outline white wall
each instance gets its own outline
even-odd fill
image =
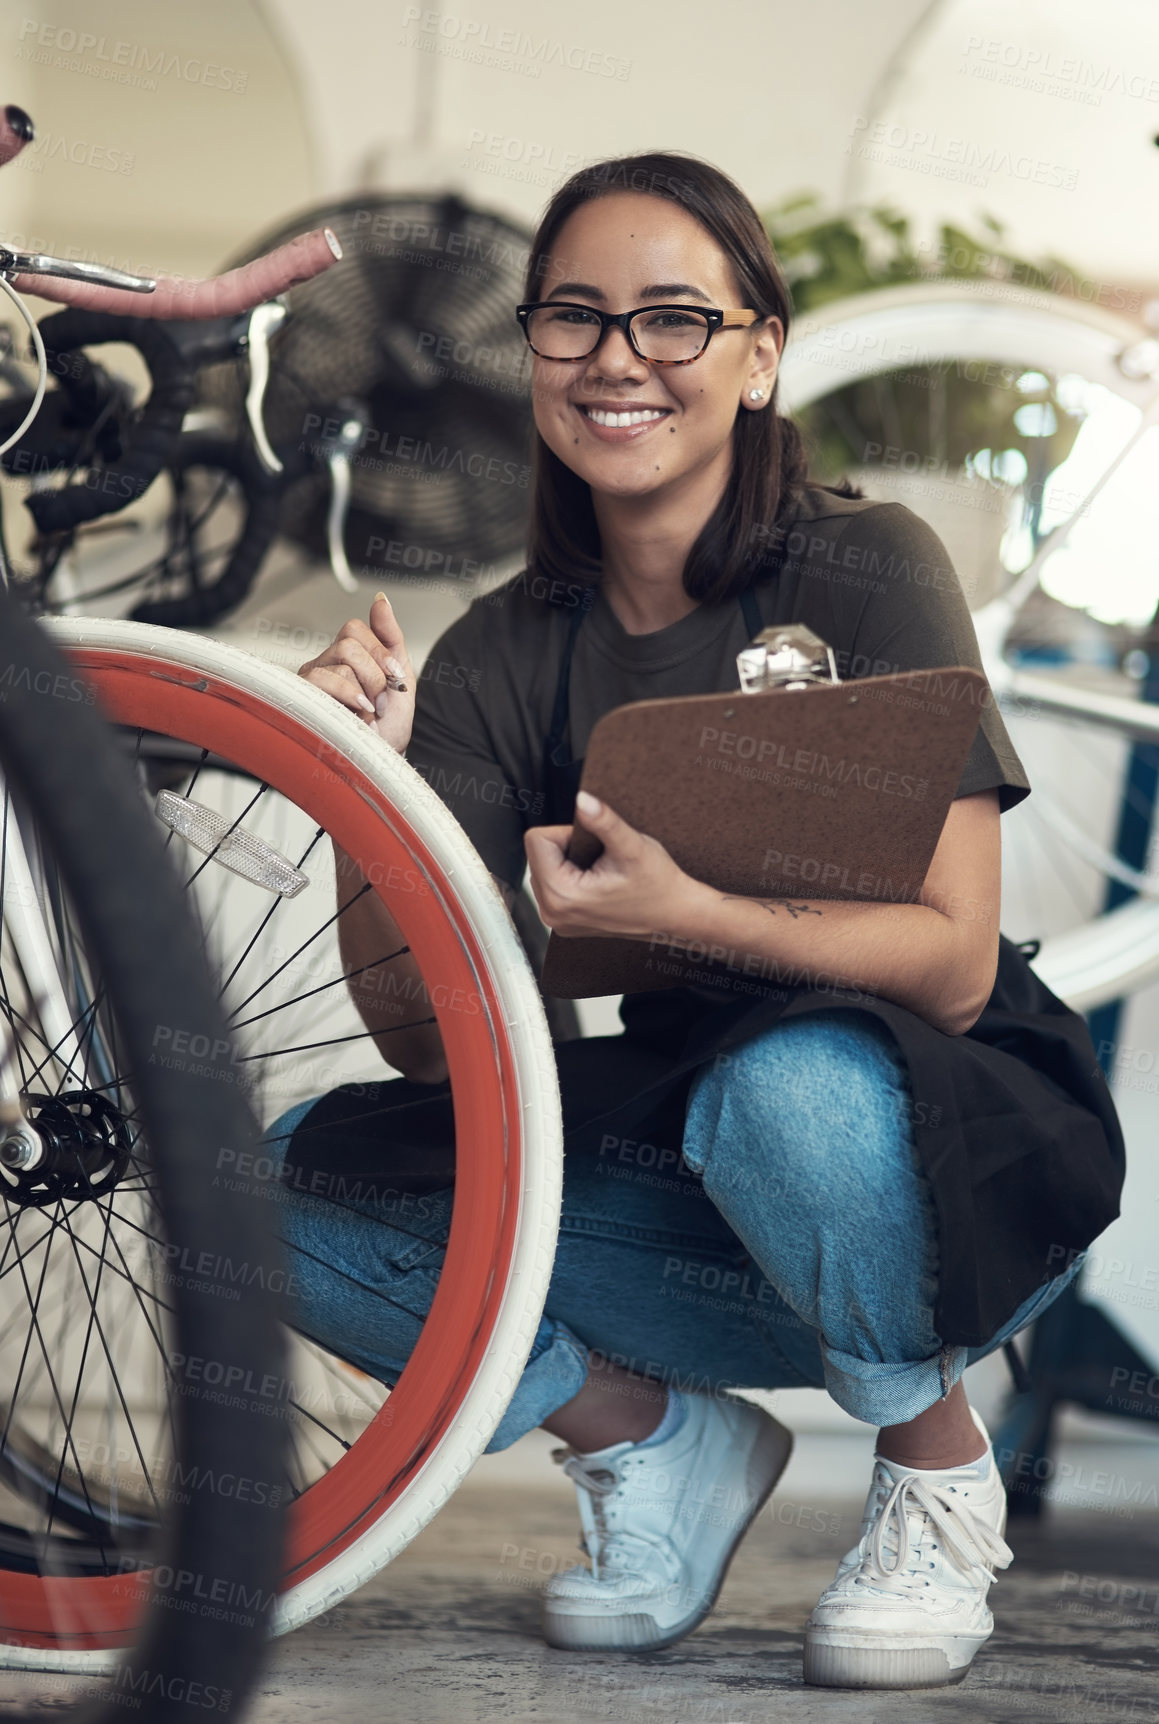
[[[0,177],[0,236],[36,249],[103,259],[132,269],[210,270],[273,221],[311,200],[315,187],[311,147],[297,79],[258,7],[244,0],[0,0],[0,58],[4,66],[2,101],[22,104],[33,117],[38,138]]]
[[[1150,217],[1159,183],[1159,6],[1146,0],[932,0],[722,0],[708,8],[699,0],[592,0],[581,9],[563,0],[454,0],[440,10],[405,0],[265,0],[269,17],[281,26],[306,88],[324,186],[345,193],[371,182],[395,188],[439,181],[530,222],[558,180],[580,160],[660,145],[704,154],[734,175],[762,208],[800,190],[890,203],[926,223],[951,217],[973,228],[988,214],[1006,225],[1013,246],[1063,258],[1099,281],[1155,284],[1159,276]]]
[[[392,185],[411,183],[428,162],[493,206],[531,221],[558,179],[582,160],[647,147],[683,148],[707,156],[737,177],[760,204],[805,187],[835,196],[841,184],[848,130],[887,58],[925,8],[927,0],[819,0],[805,7],[791,0],[634,0],[593,0],[581,7],[558,0],[459,0],[443,7],[440,32],[422,36],[411,21],[421,8],[404,0],[266,0],[268,15],[282,26],[308,93],[324,184],[338,191],[352,191],[370,175]],[[433,148],[428,156],[407,147],[426,122]]]
[[[846,193],[867,201],[887,200],[928,221],[951,210],[975,226],[983,214],[999,219],[1029,254],[1058,256],[1085,272],[1085,293],[1097,292],[1092,283],[1157,283],[1159,275],[1153,220],[1159,184],[1159,6],[1148,0],[974,0],[941,0],[898,63],[870,124],[859,126],[852,144]]]

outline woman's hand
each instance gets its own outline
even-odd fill
[[[606,806],[582,791],[576,802],[577,822],[601,840],[605,851],[589,869],[581,869],[564,857],[573,828],[565,825],[533,828],[524,835],[532,888],[543,922],[561,936],[597,935],[647,938],[657,931],[678,927],[688,917],[687,901],[704,889],[681,870],[658,841],[639,832]]]
[[[354,712],[401,754],[408,745],[413,725],[416,675],[407,653],[404,637],[389,600],[379,591],[369,611],[369,625],[352,618],[339,631],[334,641],[318,656],[300,667],[299,674]]]

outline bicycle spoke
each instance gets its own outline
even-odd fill
[[[4,939],[7,925],[4,910],[7,900],[8,872],[8,833],[10,820],[12,816],[10,796],[5,785],[3,792],[3,811],[0,820],[0,946]],[[7,978],[2,964],[0,964],[0,1004],[6,1017],[11,1022],[14,1010],[8,989]],[[20,1069],[20,1088],[25,1089],[27,1082],[22,1048],[17,1036],[12,1035],[13,1051]]]
[[[308,1455],[315,1463],[315,1476],[319,1476],[327,1470],[328,1463],[326,1454],[318,1441],[314,1430],[306,1427],[315,1426],[333,1443],[348,1452],[353,1445],[341,1438],[312,1413],[291,1399],[288,1403],[299,1419],[305,1420],[307,1424],[296,1429],[295,1458],[298,1464],[299,1476],[305,1478],[306,1468],[303,1463]]]
[[[95,1288],[90,1290],[85,1282],[75,1244],[73,1243],[74,1258],[83,1283],[89,1296],[89,1313],[73,1390],[71,1407],[65,1423],[65,1435],[72,1432],[91,1341],[94,1329],[97,1325],[97,1303],[100,1293],[101,1277],[105,1262],[103,1251],[99,1256]],[[53,1504],[59,1495],[64,1471],[67,1449],[62,1446],[52,1498]],[[111,1358],[102,1332],[101,1339],[104,1350],[111,1363]],[[46,1532],[51,1532],[53,1515],[50,1511]]]
[[[115,1264],[107,1263],[108,1273],[132,1286],[139,1299],[148,1299],[161,1310],[175,1315],[175,1307],[152,1288],[143,1287],[137,1280],[122,1253],[122,1259],[126,1264],[125,1269],[118,1269]],[[159,1244],[164,1243],[156,1236],[149,1234],[130,1220],[120,1210],[113,1210],[112,1215],[117,1221],[133,1230],[141,1233],[146,1238]],[[73,1235],[77,1247],[96,1255],[96,1250],[89,1241]]]
[[[355,977],[392,960],[408,951],[410,947],[403,945],[385,956],[363,965],[282,1002],[250,1018],[231,1023],[234,1030],[245,1028],[340,985],[346,984]]]
[[[16,1260],[6,1268],[3,1266],[7,1258],[9,1250],[15,1244],[16,1227],[20,1218],[27,1214],[36,1214],[43,1215],[44,1211],[40,1209],[31,1211],[12,1205],[16,1212],[16,1218],[9,1226],[9,1240],[0,1259],[0,1280],[15,1271],[17,1267]],[[32,1250],[52,1236],[59,1224],[59,1219],[53,1219],[48,1225],[37,1241],[33,1242]],[[62,1203],[58,1199],[57,1208],[63,1208]]]
[[[368,880],[352,897],[339,907],[335,913],[324,922],[256,988],[246,998],[233,1008],[231,1016],[244,1009],[311,945],[340,920],[341,916],[373,888]],[[410,949],[405,947],[399,950]]]
[[[159,1355],[166,1365],[166,1375],[171,1377],[164,1339],[145,1304],[146,1297],[160,1308],[172,1313],[173,1308],[159,1296],[153,1288],[146,1289],[141,1287],[132,1271],[115,1232],[110,1225],[109,1232],[110,1240],[122,1263],[124,1276],[132,1288],[133,1295],[141,1315],[156,1345]],[[110,1195],[108,1211],[111,1222],[114,1213]],[[120,1213],[116,1211],[117,1219],[121,1219]]]
[[[346,1282],[363,1293],[369,1294],[382,1304],[399,1311],[408,1316],[413,1316],[411,1309],[379,1287],[369,1284],[336,1263],[323,1259],[298,1242],[286,1242],[291,1256],[296,1255],[316,1264],[340,1280]],[[399,1231],[416,1240],[427,1238],[400,1227]],[[316,1346],[323,1345],[303,1330],[302,1334]],[[335,1205],[349,1210],[352,1206]]]
[[[138,1300],[148,1298],[161,1310],[173,1313],[174,1308],[154,1290],[140,1285],[118,1244],[118,1253],[126,1267],[120,1269],[115,1263],[107,1262],[107,1272],[119,1283],[124,1283],[132,1287]],[[42,1295],[41,1306],[50,1313],[65,1308],[67,1301],[62,1289],[54,1289],[50,1294]],[[39,1246],[65,1228],[65,1216],[39,1236],[24,1254],[26,1259],[32,1256]],[[73,1233],[74,1244],[80,1249],[96,1255],[96,1248],[82,1236]],[[120,1212],[114,1212],[117,1220],[131,1228],[135,1225]],[[15,1263],[3,1274],[8,1275],[18,1267]],[[70,1216],[82,1205],[74,1204]]]
[[[281,906],[282,899],[276,898],[249,939],[221,986],[220,992],[223,996],[236,977],[240,969],[255,948],[258,941]],[[318,842],[325,837],[324,829],[319,827],[295,865],[301,871]]]
[[[253,1054],[238,1056],[237,1063],[251,1063],[283,1057],[297,1053],[331,1047],[344,1043],[367,1040],[385,1035],[437,1023],[434,1015],[405,1024],[372,1031],[368,1030],[321,1041],[284,1048],[273,1049]]]
[[[167,550],[126,575],[97,588],[86,588],[82,594],[74,595],[69,602],[82,601],[85,605],[139,587],[143,589],[164,590],[164,578],[174,579],[174,572],[169,565],[171,552]],[[227,545],[202,555],[204,561],[211,557],[215,562],[226,562],[231,548]],[[200,517],[195,519],[191,525],[196,529],[208,517],[211,506],[216,506],[216,501],[211,499],[211,504],[207,504]],[[179,571],[175,580],[181,580]]]
[[[73,1277],[71,1264],[66,1264],[65,1272],[66,1284],[58,1301],[57,1339],[54,1356],[64,1358],[65,1332],[72,1314]],[[46,1437],[46,1448],[50,1454],[57,1446],[59,1432],[60,1459],[59,1468],[62,1473],[67,1452],[66,1443],[67,1433],[72,1427],[72,1420],[59,1422],[49,1411],[51,1420]],[[43,1322],[50,1313],[45,1311],[42,1298],[41,1314]],[[44,1530],[46,1534],[51,1532],[51,1516]],[[59,1475],[53,1494],[54,1499],[59,1492]],[[79,1375],[74,1396],[79,1395]],[[33,1386],[37,1379],[33,1377]]]
[[[6,1444],[19,1392],[23,1381],[32,1340],[31,1325],[25,1336],[20,1362],[11,1391],[8,1408],[3,1429],[0,1433],[0,1449]],[[11,1242],[15,1247],[14,1270],[19,1270],[27,1292],[27,1282],[23,1270],[20,1248],[15,1239],[16,1228],[25,1211],[21,1210],[16,1218],[11,1230]],[[46,1252],[41,1271],[42,1282],[47,1272],[48,1252]],[[50,1226],[43,1238],[47,1238],[54,1231],[54,1226]],[[41,1241],[36,1241],[33,1246],[34,1251]]]
[[[110,1383],[117,1397],[150,1494],[159,1516],[161,1509],[144,1456],[139,1443],[135,1425],[107,1335],[97,1313],[97,1305],[101,1275],[107,1260],[102,1252],[93,1252],[98,1258],[96,1289],[89,1286],[71,1229],[65,1228],[75,1255],[79,1273],[89,1299],[91,1316],[90,1331],[86,1331],[86,1352],[88,1334],[94,1328],[106,1361]]]
[[[64,1040],[70,1035],[76,1040],[79,1058],[81,1053],[88,1020],[97,1007],[96,1001],[71,1022],[56,1043],[49,1045],[43,1035],[36,1031],[38,1039],[45,1042],[47,1052],[30,1074],[29,1083],[35,1082],[54,1059],[63,1067],[64,1079],[58,1091],[70,1077],[76,1085],[84,1085],[86,1074],[75,1070],[73,1059],[66,1062],[61,1058],[60,1049]]]
[[[139,776],[147,777],[147,770],[150,757],[143,753],[144,740],[148,732],[139,726],[135,731],[134,750],[134,764]],[[210,757],[210,751],[206,748],[201,748],[199,757],[181,794],[186,800],[191,797],[200,775]],[[167,828],[163,842],[164,848],[168,849],[176,836],[173,828]]]
[[[114,1208],[111,1213],[124,1225],[140,1236],[150,1244],[163,1251],[166,1243],[160,1235],[152,1232],[144,1226],[119,1210]],[[157,1303],[166,1309],[171,1309],[159,1296],[153,1295]]]
[[[97,1015],[103,1002],[103,991],[98,989],[93,999],[78,1012],[71,1001],[70,1008],[75,1014],[55,1043],[50,1044],[43,1031],[13,1004],[5,982],[0,1003],[0,1011],[7,1020],[13,1033],[13,1044],[20,1051],[21,1087],[23,1091],[40,1078],[53,1059],[62,1066],[64,1077],[61,1088],[70,1076],[79,1086],[85,1083],[85,1070],[76,1071],[74,1061],[64,1062],[60,1052],[63,1042],[71,1035],[76,1042],[78,1059],[87,1067],[95,1046]],[[20,1026],[45,1049],[42,1056],[33,1056],[18,1032]],[[36,1061],[30,1069],[25,1061],[25,1054]],[[86,1055],[85,1049],[87,1040],[90,1052]]]
[[[20,1369],[1,1443],[7,1440],[11,1417],[24,1368],[24,1361],[34,1333],[39,1344],[46,1374],[52,1391],[52,1396],[62,1422],[66,1423],[63,1400],[39,1321],[39,1300],[47,1270],[49,1252],[46,1253],[36,1297],[33,1297],[22,1267],[21,1274],[29,1307],[30,1325]],[[89,1513],[95,1514],[83,1477],[83,1472],[71,1430],[66,1430],[66,1442],[72,1453]],[[98,1546],[103,1555],[104,1546]]]
[[[320,1419],[292,1397],[288,1397],[287,1404],[298,1414],[322,1431],[345,1451],[349,1450],[353,1445],[326,1426]]]

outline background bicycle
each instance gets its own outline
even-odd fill
[[[276,305],[206,325],[67,311],[43,320],[54,385],[35,424],[4,459],[27,508],[7,515],[23,580],[43,610],[122,615],[175,627],[211,626],[243,602],[278,535],[297,549],[297,566],[324,556],[344,590],[358,590],[351,564],[368,579],[412,569],[469,587],[516,551],[522,539],[528,476],[529,401],[523,350],[507,313],[517,289],[527,233],[456,199],[365,197],[309,210],[247,251],[242,262],[275,248],[303,228],[335,231],[344,253],[336,268],[291,288]],[[27,408],[33,383],[16,362],[12,338],[0,372],[12,395],[0,411],[0,427],[15,428]],[[111,343],[120,359],[98,360]]]

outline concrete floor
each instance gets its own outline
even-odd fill
[[[1159,1718],[1159,1512],[1121,1503],[1119,1512],[1051,1508],[1041,1523],[1012,1522],[1015,1561],[991,1593],[997,1629],[962,1686],[940,1691],[868,1695],[804,1688],[801,1677],[802,1624],[856,1534],[870,1468],[872,1433],[855,1437],[802,1433],[782,1482],[733,1560],[718,1606],[702,1627],[682,1643],[657,1654],[579,1656],[547,1648],[539,1636],[540,1592],[549,1575],[578,1561],[574,1490],[550,1462],[551,1439],[537,1432],[504,1455],[484,1458],[448,1506],[391,1568],[333,1612],[275,1646],[253,1724],[302,1724],[395,1718],[417,1724],[755,1724],[774,1719],[857,1724],[926,1724],[934,1716],[960,1724],[1001,1724],[1034,1716],[1058,1724],[1108,1724]],[[1073,1467],[1141,1483],[1134,1502],[1154,1502],[1159,1443],[1073,1443],[1060,1450]],[[804,1393],[791,1396],[795,1411],[824,1398]]]
[[[575,1560],[575,1516],[567,1496],[547,1488],[468,1485],[400,1561],[356,1597],[279,1646],[252,1717],[263,1724],[393,1717],[415,1724],[599,1724],[752,1724],[773,1718],[918,1724],[937,1716],[962,1724],[998,1724],[1035,1716],[1060,1724],[1159,1718],[1159,1654],[1155,1605],[1157,1515],[1113,1524],[1100,1514],[1063,1513],[1041,1529],[1015,1528],[1016,1562],[994,1591],[997,1631],[962,1686],[942,1691],[867,1695],[804,1688],[801,1678],[802,1624],[856,1528],[860,1501],[795,1504],[782,1520],[776,1497],[741,1546],[715,1613],[685,1642],[657,1654],[582,1657],[546,1648],[537,1634],[542,1571]],[[1084,1600],[1071,1575],[1097,1576],[1091,1588],[1118,1601]]]
[[[365,1720],[420,1724],[753,1724],[782,1719],[808,1724],[1009,1724],[1035,1717],[1053,1724],[1121,1724],[1159,1720],[1159,1512],[1120,1502],[1117,1512],[1052,1508],[1039,1524],[1016,1519],[1008,1532],[1017,1556],[991,1594],[998,1628],[961,1686],[936,1691],[865,1694],[804,1688],[801,1678],[802,1623],[855,1534],[862,1498],[827,1494],[825,1481],[865,1473],[868,1453],[838,1454],[849,1438],[805,1436],[784,1479],[737,1554],[716,1609],[697,1633],[657,1654],[579,1656],[546,1648],[539,1635],[539,1596],[548,1574],[577,1560],[573,1487],[549,1464],[550,1439],[535,1433],[506,1456],[485,1458],[443,1512],[390,1568],[331,1612],[274,1645],[258,1697],[246,1716],[255,1724],[358,1724]],[[1146,1481],[1134,1502],[1153,1502],[1157,1444],[1135,1442],[1114,1452],[1108,1444],[1070,1444],[1064,1452],[1090,1472]],[[0,1682],[0,1716],[19,1706],[47,1716],[78,1695],[77,1683],[14,1674]]]

